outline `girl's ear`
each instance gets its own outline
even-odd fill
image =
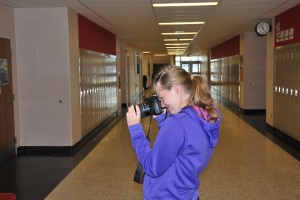
[[[179,95],[181,92],[181,87],[179,85],[175,84],[174,83],[172,87],[174,87],[175,92]]]

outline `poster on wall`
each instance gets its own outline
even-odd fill
[[[137,52],[135,52],[135,71],[136,75],[139,74],[140,74],[140,69],[141,65],[140,67],[141,61],[139,55],[139,53]]]
[[[7,85],[8,83],[8,72],[7,59],[0,59],[0,84],[3,85]]]
[[[295,39],[294,38],[294,28],[290,28],[289,31],[289,40]]]

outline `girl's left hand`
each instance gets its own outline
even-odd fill
[[[127,122],[128,126],[134,125],[135,124],[139,124],[141,120],[141,115],[140,110],[138,105],[133,105],[129,107],[128,106],[128,111],[126,115],[127,119]]]

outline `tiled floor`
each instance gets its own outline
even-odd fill
[[[137,163],[134,153],[131,146],[125,117],[114,122],[112,126],[107,128],[107,134],[102,140],[95,138],[91,146],[97,145],[91,150],[84,148],[73,157],[20,157],[0,164],[0,192],[16,192],[18,200],[38,200],[42,199],[53,200],[67,199],[82,200],[90,199],[105,200],[109,199],[114,200],[142,200],[142,191],[141,186],[133,182],[133,173]],[[271,140],[272,138],[266,137],[264,114],[254,115],[243,115],[235,112],[218,103],[223,117],[220,134],[220,139],[213,158],[209,166],[201,176],[200,196],[202,200],[218,200],[271,199],[279,200],[286,199],[293,200],[300,199],[300,171],[299,152],[295,151],[291,154],[286,151]],[[155,138],[156,124],[153,120],[151,128],[152,142]],[[144,129],[148,130],[149,118],[143,119]]]

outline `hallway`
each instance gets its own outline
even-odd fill
[[[223,117],[220,134],[220,138],[213,158],[210,164],[201,177],[200,197],[205,200],[226,199],[236,200],[241,199],[276,199],[280,200],[284,199],[295,200],[300,198],[300,165],[299,161],[257,131],[223,105],[218,105]],[[125,118],[118,122],[102,141],[89,153],[47,197],[46,200],[69,199],[113,199],[117,200],[122,199],[126,200],[142,199],[142,190],[141,186],[133,182],[133,174],[136,164],[136,159],[131,146]],[[156,131],[156,122],[153,122],[151,129],[152,141],[154,140],[154,134]],[[148,130],[149,118],[143,119],[144,130]]]

